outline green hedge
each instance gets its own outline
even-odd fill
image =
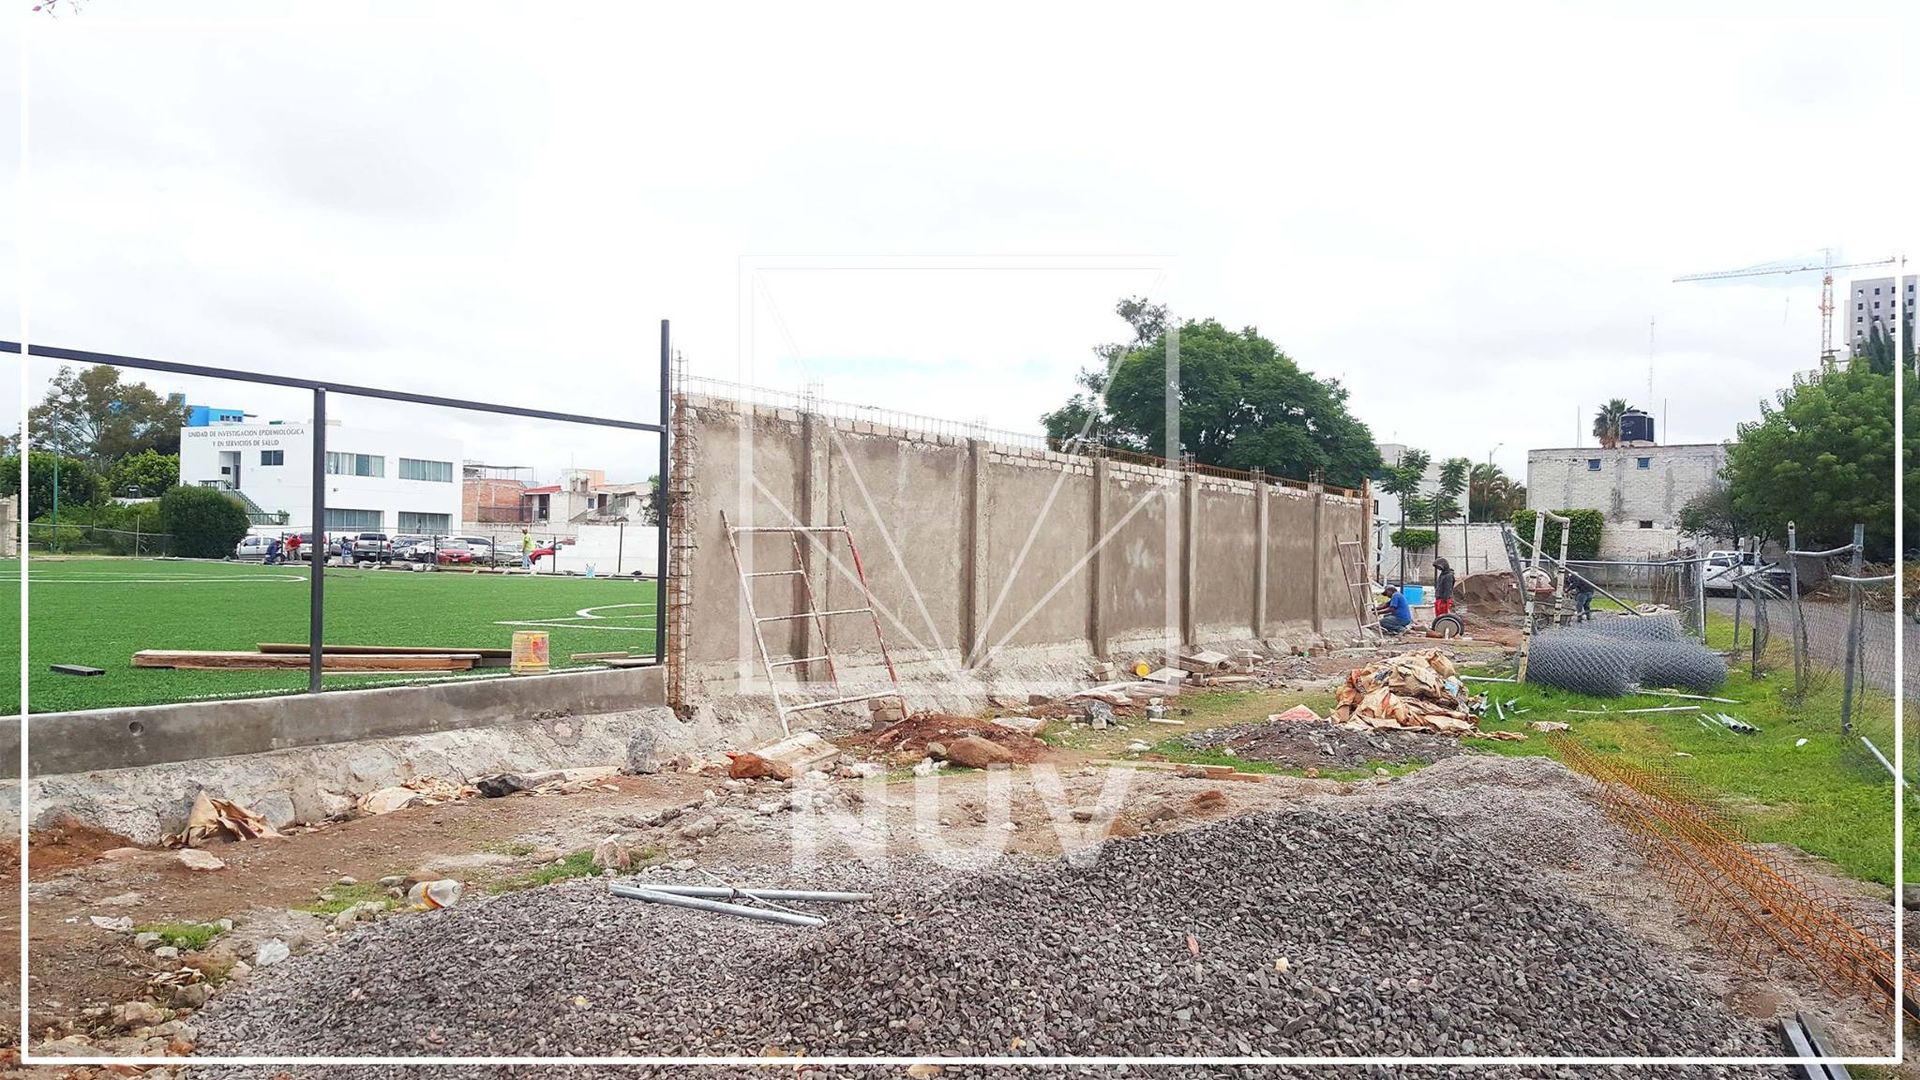
[[[1568,558],[1575,560],[1590,560],[1598,558],[1603,530],[1605,526],[1605,515],[1601,511],[1589,509],[1560,509],[1553,512],[1571,520],[1571,530],[1568,542]],[[1536,512],[1530,509],[1523,509],[1515,512],[1512,518],[1513,525],[1523,543],[1521,549],[1523,560],[1529,553],[1528,545],[1533,542]],[[1543,552],[1554,559],[1559,557],[1560,525],[1549,518],[1545,525],[1542,543]]]
[[[246,511],[238,501],[213,488],[180,486],[168,490],[159,500],[160,517],[166,532],[171,533],[173,553],[179,557],[224,558],[231,556],[236,545],[247,534],[250,524]]]
[[[1405,528],[1394,531],[1389,537],[1389,541],[1397,548],[1404,551],[1415,552],[1433,549],[1438,546],[1439,534],[1437,530],[1424,528]]]

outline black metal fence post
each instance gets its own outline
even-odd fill
[[[321,693],[324,637],[324,576],[325,556],[324,529],[326,494],[326,389],[317,387],[313,391],[311,484],[312,543],[310,547],[309,693]]]
[[[666,652],[666,627],[668,542],[669,458],[669,439],[671,400],[670,369],[671,345],[669,320],[663,318],[660,323],[659,420],[660,425],[657,486],[653,495],[659,505],[655,506],[656,528],[656,546],[655,645],[655,663],[664,665]]]

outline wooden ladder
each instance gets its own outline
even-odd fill
[[[721,518],[741,583],[743,599],[783,732],[791,733],[789,717],[800,712],[892,697],[897,699],[903,719],[908,711],[851,531],[843,520],[840,526],[732,526],[722,510]],[[827,630],[827,618],[864,614],[871,616],[875,638],[893,688],[869,693],[846,695],[839,694],[838,667]],[[864,606],[821,611],[801,546],[801,537],[828,553],[833,536],[845,537]],[[786,534],[790,539],[794,565],[790,568],[748,572],[741,558],[740,537],[760,534]],[[806,608],[794,613],[762,616],[757,612],[752,585],[755,579],[779,577],[799,578]],[[768,648],[762,627],[767,624],[811,620],[819,643],[817,656],[773,656]],[[774,677],[777,670],[810,671],[815,664],[823,665],[833,697],[788,703],[781,694],[782,683]]]
[[[1371,576],[1365,564],[1365,540],[1337,541],[1338,556],[1358,629],[1365,629],[1370,623],[1368,617],[1371,611],[1372,589]]]

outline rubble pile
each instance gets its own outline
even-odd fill
[[[1351,730],[1392,729],[1426,730],[1454,736],[1476,732],[1475,710],[1484,707],[1484,699],[1468,694],[1451,660],[1439,649],[1400,654],[1351,671],[1338,689],[1333,721]]]

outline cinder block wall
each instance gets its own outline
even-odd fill
[[[846,525],[852,532],[893,659],[904,676],[1002,664],[1025,653],[1097,656],[1212,641],[1295,637],[1353,625],[1335,543],[1364,538],[1366,502],[1316,486],[1280,486],[1011,446],[702,396],[688,397],[682,432],[690,462],[687,659],[692,672],[704,678],[759,674],[757,647],[725,526]],[[808,566],[819,609],[864,607],[848,548],[837,536],[825,547],[803,543],[797,560],[790,534],[760,533],[739,537],[741,566],[751,574]],[[749,578],[759,616],[785,615],[807,607],[801,580],[791,575]],[[818,632],[809,620],[761,623],[767,649],[776,656],[818,656]],[[832,618],[828,628],[836,654],[872,656],[873,623],[860,615]]]

